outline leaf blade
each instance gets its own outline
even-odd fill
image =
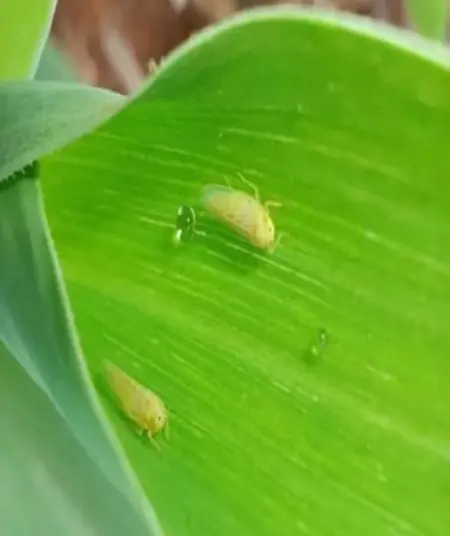
[[[173,414],[172,438],[159,459],[128,428],[104,394],[103,400],[145,488],[170,534],[279,534],[280,528],[287,533],[378,535],[393,530],[439,535],[448,522],[442,485],[448,477],[449,427],[446,413],[449,341],[445,319],[448,300],[448,208],[446,131],[448,127],[448,64],[443,49],[374,25],[357,26],[356,20],[285,11],[272,15],[268,11],[237,19],[196,39],[165,64],[139,99],[96,132],[43,161],[47,207],[93,377],[100,371],[97,355],[107,353],[124,369],[163,396]],[[202,218],[200,230],[206,231],[176,255],[169,244],[179,203],[196,205],[201,186],[231,176],[235,185],[238,171],[257,184],[262,195],[283,201],[286,207],[274,216],[277,227],[288,230],[291,238],[269,262]],[[326,327],[331,340],[318,367],[309,369],[300,359],[319,327]]]
[[[5,0],[0,6],[0,19],[2,23],[2,31],[0,37],[0,81],[29,78],[33,76],[37,66],[41,52],[47,37],[56,4],[56,0]]]

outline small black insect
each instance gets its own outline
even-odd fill
[[[312,363],[318,360],[323,354],[325,350],[329,343],[329,334],[324,328],[320,328],[316,333],[308,348],[304,354],[304,358],[306,362]]]
[[[175,224],[175,231],[173,237],[173,241],[174,245],[178,246],[182,241],[189,241],[192,237],[195,231],[196,217],[195,212],[193,208],[185,205],[181,205],[177,212]]]

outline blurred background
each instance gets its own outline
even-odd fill
[[[70,65],[71,77],[87,84],[120,92],[126,94],[136,90],[148,74],[153,61],[157,63],[173,49],[195,32],[236,12],[264,5],[314,5],[356,13],[365,16],[384,20],[396,26],[409,27],[410,23],[402,0],[187,0],[59,0],[52,28],[51,42],[47,48],[38,78],[55,78],[46,74],[46,64],[55,65],[55,54],[61,58],[62,71]]]

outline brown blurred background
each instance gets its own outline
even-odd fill
[[[408,26],[403,0],[292,0],[288,2],[284,0],[59,0],[52,29],[53,40],[59,50],[66,54],[82,81],[89,84],[125,93],[135,90],[147,74],[150,60],[158,61],[195,31],[229,16],[235,12],[258,6],[274,4],[301,5],[314,5],[343,10],[387,21],[398,26]]]

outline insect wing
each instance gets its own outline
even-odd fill
[[[221,186],[215,185],[210,185],[203,188],[202,204],[217,217],[236,231],[252,241],[255,227],[258,223],[261,213],[263,209],[257,200],[246,193]]]
[[[163,428],[164,429],[166,438],[168,438],[167,419],[166,409],[161,399],[149,389],[140,384],[116,366],[107,361],[105,368],[111,388],[119,400],[125,414],[138,425],[140,436],[145,430],[150,441],[159,452],[160,448],[153,437],[157,433]],[[157,424],[156,415],[163,414],[163,421]]]
[[[116,366],[109,363],[105,367],[111,388],[121,404],[123,411],[132,419],[139,424],[145,407],[145,396],[144,394],[145,388],[138,383]]]

